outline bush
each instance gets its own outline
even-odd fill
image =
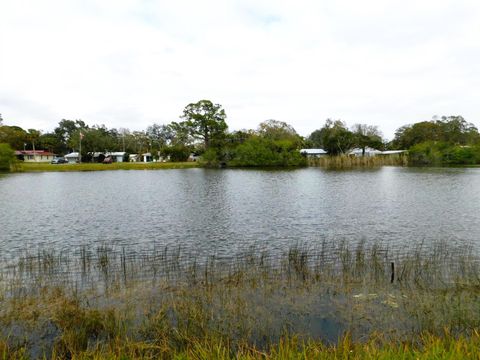
[[[179,145],[165,146],[161,149],[161,155],[165,157],[170,157],[170,161],[175,162],[182,162],[187,160],[191,152],[191,148],[187,146],[181,144],[177,144]]]
[[[2,143],[0,145],[0,171],[10,171],[11,168],[15,161],[15,154],[14,152],[8,144]]]
[[[472,165],[480,163],[480,147],[455,145],[439,141],[435,142],[429,141],[412,146],[409,151],[409,162],[415,165]]]
[[[232,160],[228,164],[232,166],[257,167],[277,167],[306,166],[306,160],[296,148],[294,143],[289,140],[274,140],[256,136],[248,139],[242,144],[235,149]]]
[[[220,153],[216,149],[211,147],[207,150],[201,155],[201,159],[200,161],[201,165],[208,167],[218,167],[221,163],[221,157]]]

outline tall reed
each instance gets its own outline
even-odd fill
[[[323,156],[315,158],[309,158],[308,161],[309,166],[313,166],[324,167],[330,169],[346,169],[360,167],[367,167],[394,166],[408,166],[408,157],[404,154],[393,154],[391,155],[363,156],[337,155],[339,156]]]
[[[0,270],[0,354],[62,358],[92,355],[171,358],[174,354],[196,358],[203,356],[260,358],[266,354],[274,358],[283,358],[285,354],[309,357],[314,353],[339,354],[342,347],[364,354],[402,350],[401,344],[411,344],[412,349],[421,345],[418,339],[426,336],[425,347],[437,345],[448,348],[454,339],[462,339],[463,347],[478,343],[480,287],[479,257],[468,247],[454,247],[445,242],[403,251],[394,251],[383,244],[362,242],[352,246],[344,242],[322,241],[316,247],[295,245],[284,251],[269,251],[251,248],[227,258],[212,256],[199,257],[180,248],[129,249],[103,245],[93,249],[84,247],[68,253],[45,249],[26,253]]]

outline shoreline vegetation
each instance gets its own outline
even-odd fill
[[[25,130],[17,126],[0,124],[0,171],[8,171],[15,166],[15,160],[33,159],[36,151],[46,155],[43,159],[59,155],[82,160],[81,170],[103,170],[108,168],[96,165],[91,167],[82,163],[100,163],[106,159],[113,162],[113,155],[137,161],[142,157],[160,162],[171,161],[176,165],[115,165],[121,168],[178,168],[176,164],[199,158],[203,167],[227,167],[290,168],[307,166],[307,163],[334,169],[388,165],[413,166],[431,166],[480,165],[480,134],[475,126],[458,115],[437,117],[398,128],[392,140],[387,142],[377,125],[355,124],[349,128],[343,120],[327,119],[321,127],[305,137],[299,135],[291,125],[282,121],[271,119],[261,122],[256,129],[228,130],[227,115],[223,107],[208,100],[201,100],[185,106],[179,122],[173,121],[168,124],[153,124],[142,131],[108,128],[104,125],[90,125],[81,120],[62,119],[54,130],[46,133],[36,129]],[[308,160],[299,153],[299,149],[317,149],[329,155],[318,160]],[[401,158],[376,156],[372,159],[369,154],[380,153],[387,150],[409,154]],[[66,167],[57,167],[61,171],[66,171]],[[45,171],[52,171],[51,167],[45,167]]]
[[[0,274],[0,358],[105,359],[294,359],[330,358],[357,359],[402,357],[407,359],[430,358],[477,358],[480,354],[480,315],[477,310],[480,297],[480,260],[468,246],[460,248],[441,243],[409,250],[397,250],[363,242],[351,247],[341,241],[337,243],[322,241],[317,248],[294,246],[283,252],[253,248],[227,258],[189,253],[179,248],[129,249],[104,246],[79,248],[74,251],[56,251],[43,248],[23,252],[16,260],[4,261]]]
[[[172,169],[177,169],[196,168],[200,166],[197,162],[150,162],[146,163],[138,162],[134,163],[130,162],[117,162],[109,164],[93,163],[60,164],[40,163],[33,163],[25,162],[23,163],[18,163],[14,165],[13,172],[64,172],[87,171],[97,171],[120,170],[149,170]]]
[[[308,158],[308,166],[321,167],[331,169],[343,169],[368,168],[386,166],[408,166],[409,163],[407,155],[401,154],[394,154],[396,155],[374,156],[350,156],[346,155],[330,156],[323,156],[315,158]]]
[[[331,170],[344,170],[368,168],[375,168],[384,166],[413,167],[417,167],[434,166],[416,164],[410,165],[409,156],[404,154],[380,156],[367,156],[363,157],[357,156],[340,155],[336,156],[324,156],[316,158],[307,158],[305,166],[283,166],[279,165],[273,166],[233,166],[229,165],[223,166],[207,166],[201,161],[191,162],[155,162],[143,163],[139,162],[135,163],[130,162],[107,164],[92,163],[62,164],[36,163],[24,163],[16,162],[12,167],[10,172],[14,173],[47,172],[71,172],[94,171],[129,170],[153,170],[176,169],[205,168],[220,167],[233,169],[250,168],[266,169],[275,168],[279,169],[284,168],[289,169],[293,168],[312,167],[318,167]],[[444,164],[435,166],[448,167],[479,167],[480,165],[474,164]]]

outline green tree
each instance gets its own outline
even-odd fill
[[[203,142],[205,149],[208,149],[210,146],[221,147],[225,138],[227,128],[226,119],[226,113],[219,104],[214,104],[208,100],[201,100],[196,103],[188,104],[185,108],[181,117],[184,121],[178,125],[184,127],[193,138]]]
[[[320,129],[313,132],[308,139],[313,145],[315,147],[323,148],[330,155],[335,155],[344,154],[350,150],[355,144],[355,139],[354,135],[347,127],[345,123],[340,120],[327,119],[324,126]]]
[[[0,171],[9,171],[14,163],[15,161],[15,154],[11,147],[7,144],[4,143],[0,143]]]
[[[56,152],[61,153],[67,153],[71,149],[75,147],[71,145],[78,140],[73,139],[74,135],[78,135],[78,129],[88,129],[88,125],[84,121],[80,120],[72,120],[62,119],[54,130],[54,132],[59,142],[59,146],[56,150]]]
[[[301,147],[303,143],[303,139],[297,133],[293,127],[287,123],[281,121],[270,119],[259,124],[257,132],[262,137],[273,140],[288,140],[292,142],[297,148]]]
[[[480,138],[479,135],[478,130],[472,123],[468,123],[462,116],[442,116],[440,120],[436,121],[436,125],[439,127],[439,131],[441,138],[441,140],[449,142],[453,144],[463,145],[472,144],[478,142]]]
[[[38,140],[39,147],[42,149],[47,150],[56,154],[64,154],[61,152],[62,145],[55,133],[43,133],[45,134],[41,134]]]
[[[166,145],[161,148],[160,152],[162,156],[171,158],[170,159],[170,161],[186,161],[191,153],[192,151],[191,147],[187,146],[183,144],[179,143],[179,144]]]
[[[11,148],[19,150],[23,150],[24,145],[27,141],[27,132],[20,127],[16,126],[10,126],[4,125],[0,127],[0,143],[5,143],[10,144]]]
[[[31,144],[31,148],[32,150],[36,150],[38,146],[36,146],[41,135],[41,133],[39,130],[33,129],[28,129],[27,138],[28,142]]]
[[[480,142],[480,136],[477,129],[473,124],[469,123],[461,116],[443,116],[439,119],[435,117],[432,121],[424,121],[409,125],[403,126],[396,131],[395,136],[390,145],[391,148],[402,149],[409,149],[415,145],[427,142],[435,142],[440,141],[455,145],[472,145]]]
[[[153,124],[147,128],[146,133],[149,139],[151,146],[151,151],[156,153],[161,152],[162,149],[169,145],[174,137],[174,131],[170,125],[165,125]]]
[[[297,149],[296,144],[290,140],[275,140],[256,135],[247,139],[234,150],[234,155],[229,165],[234,166],[257,167],[281,167],[302,166],[306,165],[306,160]]]
[[[383,142],[382,135],[377,126],[373,126],[365,124],[356,124],[352,127],[352,131],[355,145],[362,150],[362,156],[366,155],[365,154],[365,148],[370,147],[375,149],[379,149],[383,147]]]
[[[80,149],[80,132],[84,138],[81,139],[82,149],[82,161],[88,161],[93,158],[88,153],[100,152],[113,151],[117,150],[118,144],[117,139],[112,135],[112,131],[107,129],[104,125],[95,125],[90,128],[77,129],[73,132],[69,141],[70,146],[75,149]]]

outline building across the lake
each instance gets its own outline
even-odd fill
[[[66,155],[65,154],[65,158],[68,162],[69,163],[75,163],[79,162],[80,158],[79,153],[77,152],[73,152]]]
[[[108,152],[104,154],[107,157],[111,157],[114,163],[115,162],[124,162],[124,159],[126,155],[126,152]]]
[[[15,156],[20,160],[22,160],[26,162],[51,162],[54,158],[55,154],[51,152],[44,150],[21,150],[19,151],[15,151]]]
[[[142,154],[142,162],[151,162],[153,161],[153,157],[151,153],[149,152],[147,153]]]
[[[325,155],[327,155],[327,153],[325,150],[318,148],[314,148],[310,149],[300,149],[300,153],[308,157],[319,157]]]
[[[349,155],[358,157],[363,156],[374,156],[382,154],[382,151],[369,147],[365,147],[365,149],[359,148],[355,148],[349,151],[348,154]]]

